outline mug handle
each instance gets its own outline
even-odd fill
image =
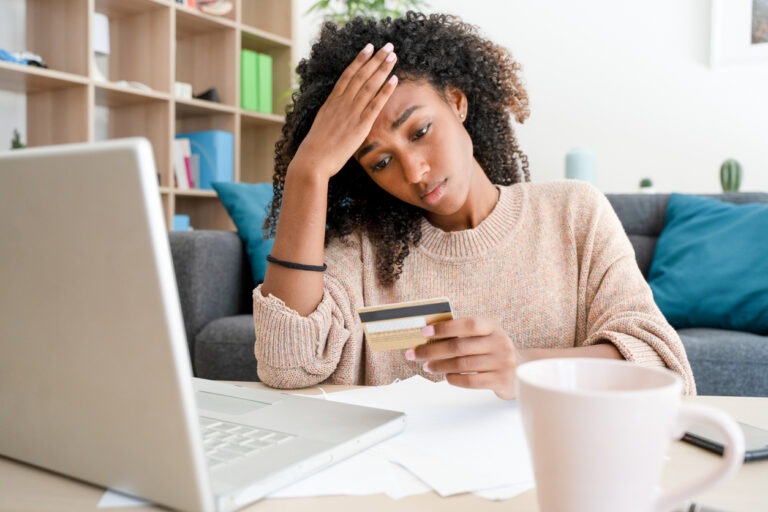
[[[680,439],[689,425],[693,423],[705,423],[717,429],[726,439],[723,457],[719,465],[711,471],[675,490],[668,490],[656,500],[655,512],[667,512],[684,504],[691,496],[711,487],[732,474],[742,465],[744,459],[745,443],[743,432],[737,423],[727,413],[712,407],[687,403],[682,403],[680,409],[674,439]]]

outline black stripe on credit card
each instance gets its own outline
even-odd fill
[[[437,303],[427,304],[380,310],[367,312],[360,312],[359,316],[362,322],[366,323],[375,321],[388,320],[408,317],[419,316],[442,313],[447,313],[451,311],[449,302],[439,302]]]

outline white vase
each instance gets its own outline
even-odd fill
[[[596,186],[597,170],[597,161],[595,153],[591,150],[587,148],[574,148],[566,154],[565,167],[566,165],[565,175],[566,179],[575,179],[585,181],[590,183]]]

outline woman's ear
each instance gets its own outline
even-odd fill
[[[467,115],[468,103],[467,97],[458,87],[448,86],[445,90],[445,96],[446,100],[459,119],[463,123]]]

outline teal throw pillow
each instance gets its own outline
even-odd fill
[[[768,334],[768,204],[748,204],[738,205],[704,197],[679,194],[671,194],[666,213],[666,224],[658,240],[648,278],[655,300],[669,322],[676,328],[693,327],[711,327]]]
[[[228,213],[232,219],[244,244],[251,268],[255,285],[263,281],[267,265],[266,256],[272,251],[273,239],[264,240],[263,224],[268,214],[273,195],[272,185],[268,183],[260,183],[256,184],[242,183],[213,182],[212,185]]]

